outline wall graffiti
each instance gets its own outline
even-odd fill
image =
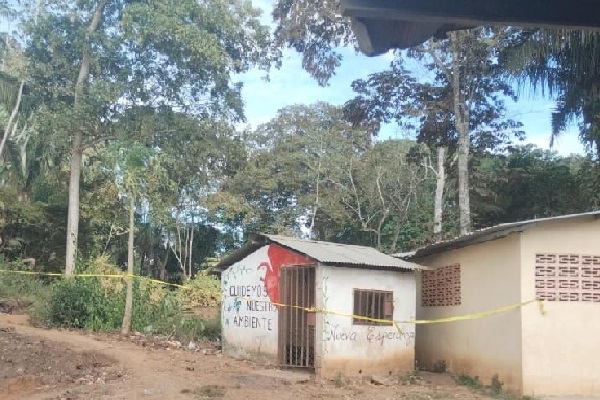
[[[376,344],[383,346],[385,341],[401,341],[408,347],[414,342],[415,332],[408,332],[396,330],[381,330],[381,327],[369,326],[365,333],[364,329],[358,331],[351,328],[349,329],[344,329],[344,327],[339,324],[332,325],[328,322],[325,322],[324,340],[329,342],[332,341],[338,342],[345,341],[365,341],[370,344]]]
[[[359,333],[352,331],[345,331],[341,328],[339,324],[331,326],[328,322],[325,332],[325,341],[356,341]]]
[[[249,298],[259,298],[268,297],[265,289],[263,285],[232,285],[228,287],[227,294],[232,297]]]
[[[276,244],[270,244],[236,265],[228,269],[223,275],[222,285],[224,322],[225,326],[255,330],[272,331],[277,329],[277,307],[272,303],[277,303],[279,299],[279,269],[284,265],[302,265],[313,264],[314,261],[300,254],[296,253]]]
[[[382,347],[385,341],[392,341],[396,340],[405,342],[406,346],[410,346],[413,342],[415,337],[415,332],[405,332],[400,330],[388,331],[383,331],[379,330],[372,326],[369,326],[367,334],[367,341],[370,343],[379,343]]]
[[[265,261],[260,263],[257,268],[260,271],[264,271],[264,275],[260,279],[263,283],[267,294],[270,300],[275,303],[279,302],[279,283],[278,279],[280,267],[284,265],[311,265],[315,262],[309,258],[280,246],[276,244],[270,244],[267,253],[269,261]]]
[[[233,317],[233,325],[239,327],[254,329],[261,329],[269,331],[273,331],[273,319],[264,317],[259,317],[244,315],[237,315]]]

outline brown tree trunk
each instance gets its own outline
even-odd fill
[[[83,130],[79,128],[74,132],[70,170],[69,194],[68,211],[66,252],[65,275],[70,276],[74,274],[76,253],[78,241],[79,211],[79,206],[80,198],[79,194],[83,148]],[[91,47],[88,41],[84,48],[79,72],[75,88],[75,109],[78,106],[84,93],[85,86],[89,78],[91,59]],[[94,33],[98,28],[102,19],[103,13],[108,0],[100,0],[97,6],[89,26],[87,30],[88,36]]]
[[[436,182],[436,187],[434,207],[434,220],[433,233],[434,241],[438,242],[442,240],[443,212],[443,200],[446,177],[445,167],[446,153],[446,148],[441,146],[437,148],[437,159]]]
[[[164,261],[160,264],[159,278],[161,281],[165,281],[166,273],[166,268],[171,250],[167,248]]]
[[[126,285],[127,283],[126,292],[126,299],[123,319],[121,333],[125,335],[129,334],[131,328],[133,300],[133,279],[132,277],[134,273],[134,239],[135,231],[134,233],[135,225],[135,203],[133,197],[130,200],[128,242],[128,253],[127,270]]]
[[[470,200],[469,189],[469,173],[470,131],[469,111],[464,98],[461,92],[460,60],[459,39],[459,33],[455,32],[451,34],[452,62],[452,83],[455,126],[458,133],[458,182],[459,204],[459,215],[460,235],[468,234],[471,230]]]

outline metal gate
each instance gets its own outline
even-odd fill
[[[301,308],[315,307],[315,268],[311,266],[285,266],[280,268],[279,283],[279,297],[281,303],[288,306],[279,306],[279,361],[282,366],[289,367],[314,368],[315,331],[316,313],[308,312]]]

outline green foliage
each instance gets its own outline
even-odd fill
[[[400,376],[398,382],[403,385],[415,385],[419,383],[422,379],[422,377],[420,376],[418,371],[410,371],[405,373],[405,374]]]
[[[193,390],[193,394],[198,398],[203,398],[201,399],[210,398],[208,399],[217,398],[221,398],[226,396],[227,390],[226,386],[216,385],[205,385],[200,387]]]
[[[540,149],[532,145],[512,148],[505,156],[496,156],[480,159],[474,170],[474,174],[484,190],[473,190],[474,208],[476,215],[476,226],[483,227],[501,223],[590,211],[598,208],[598,192],[600,181],[597,171],[598,165],[589,158],[578,156],[560,157],[555,153]]]
[[[499,378],[498,374],[494,374],[494,375],[491,379],[490,389],[492,393],[492,394],[496,396],[501,394],[502,392],[502,388],[504,384]]]
[[[341,64],[342,56],[339,51],[339,47],[353,45],[355,41],[354,35],[350,28],[349,19],[343,17],[339,1],[289,0],[276,0],[274,8],[273,17],[277,25],[275,34],[278,44],[292,48],[302,54],[302,64],[305,69],[314,76],[321,85],[325,85],[334,74],[336,68]]]
[[[181,303],[185,308],[204,307],[216,307],[220,304],[221,296],[221,284],[219,280],[212,276],[203,274],[197,274],[194,278],[186,282],[185,289],[179,290],[179,298]]]
[[[37,310],[40,305],[45,304],[49,299],[51,295],[50,282],[54,279],[31,275],[25,275],[7,272],[0,272],[0,300],[11,300],[15,302],[17,306]],[[8,262],[3,260],[0,255],[0,269],[12,271],[25,271],[29,269],[26,265],[20,262]]]
[[[577,30],[567,30],[523,29],[517,37],[519,39],[501,55],[500,62],[510,78],[515,79],[522,88],[530,85],[535,89],[541,89],[542,94],[546,92],[556,100],[556,107],[551,116],[552,130],[552,141],[565,131],[570,124],[575,123],[579,125],[580,140],[587,146],[589,152],[597,157],[600,153],[600,104],[597,86],[600,81],[600,65],[599,61],[600,47],[600,33]]]
[[[79,277],[65,278],[48,283],[34,277],[26,276],[16,276],[10,280],[3,280],[0,284],[0,296],[13,299],[19,293],[15,290],[29,290],[31,301],[37,305],[32,322],[45,326],[81,329],[96,331],[115,331],[119,329],[122,321],[125,302],[125,285],[121,279],[93,277]],[[179,301],[180,295],[177,290],[170,290],[159,284],[140,280],[134,280],[133,314],[132,329],[149,334],[163,334],[172,335],[180,340],[193,340],[201,338],[215,340],[220,337],[220,318],[206,321],[198,317],[184,313]],[[106,265],[102,268],[95,268],[103,261],[97,261],[81,267],[77,273],[106,274],[114,273],[114,268]],[[15,285],[15,289],[8,291],[8,284]]]
[[[52,288],[52,295],[50,299],[46,321],[49,326],[85,329],[100,331],[111,331],[117,329],[122,319],[124,304],[124,300],[121,295],[106,296],[101,287],[99,278],[73,278],[59,281]]]
[[[57,249],[64,245],[61,235],[64,230],[54,224],[63,222],[64,212],[57,210],[53,207],[43,203],[33,203],[28,201],[12,187],[0,186],[0,254],[4,254],[7,259],[16,259],[28,257],[36,258],[37,263],[52,266],[56,265]]]
[[[482,385],[480,381],[478,376],[473,377],[465,374],[460,374],[455,380],[458,385],[467,386],[474,389],[477,389],[482,387]]]
[[[174,334],[172,335],[184,342],[201,338],[209,340],[219,340],[221,337],[221,323],[220,317],[205,320],[197,316],[186,314],[179,314],[169,320],[163,321],[158,325],[160,332]]]
[[[334,379],[333,379],[335,387],[337,388],[341,388],[345,386],[346,380],[343,373],[344,372],[338,371],[335,375]]]

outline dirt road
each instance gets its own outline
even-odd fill
[[[182,400],[215,398],[230,399],[340,399],[368,398],[376,400],[391,399],[486,399],[464,387],[457,387],[449,376],[435,374],[421,374],[417,380],[409,380],[392,385],[375,385],[368,382],[319,382],[307,375],[301,375],[257,365],[253,363],[232,360],[219,354],[205,354],[201,351],[178,350],[143,346],[129,338],[34,328],[28,325],[26,317],[0,314],[0,398],[4,400],[29,399],[35,400],[58,399],[165,399]]]

